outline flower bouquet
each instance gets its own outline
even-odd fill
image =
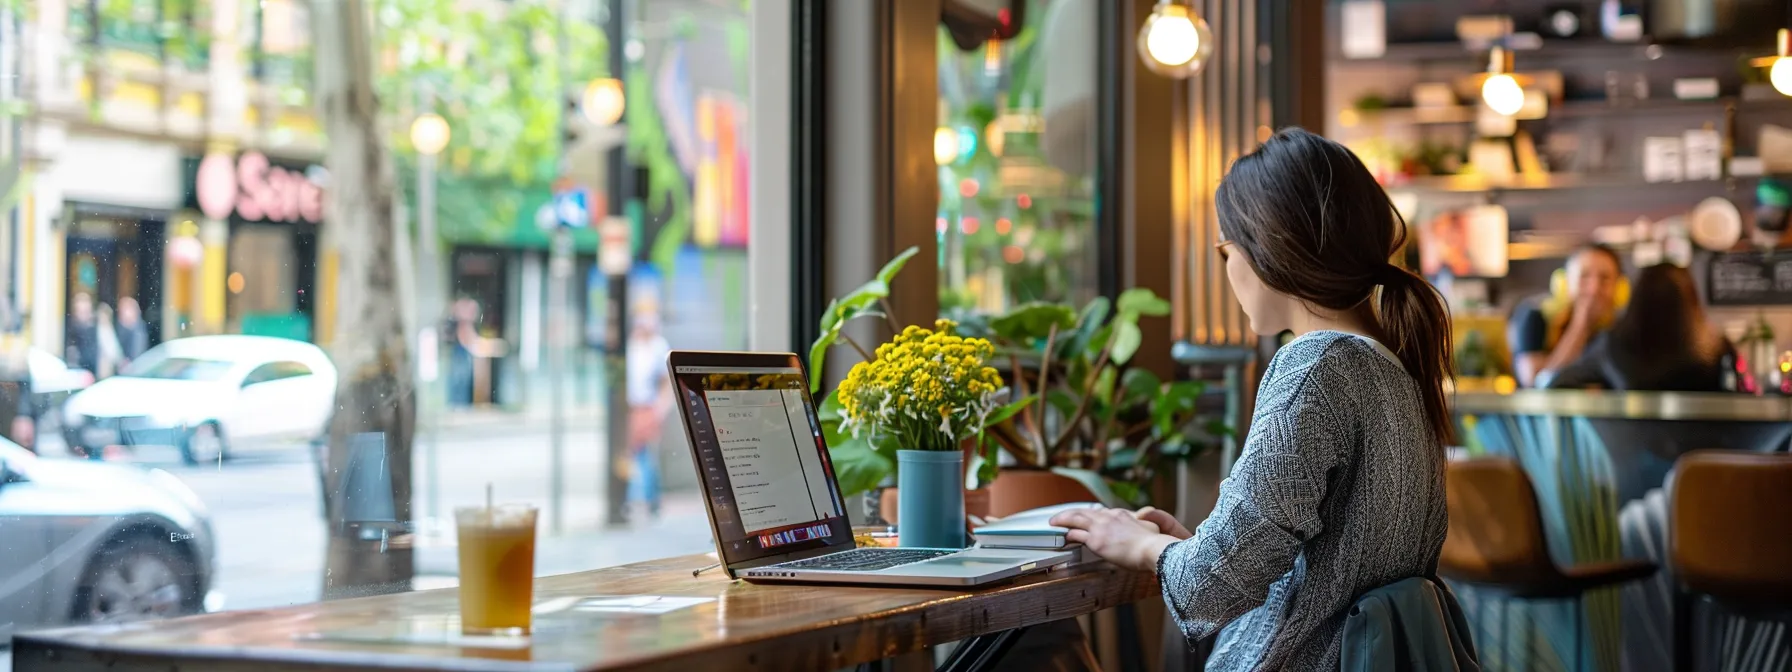
[[[999,371],[985,364],[994,357],[994,347],[988,340],[958,336],[954,322],[940,319],[932,329],[908,325],[893,340],[878,347],[873,357],[856,364],[836,391],[842,428],[856,439],[869,434],[887,445],[894,445],[898,464],[898,518],[904,547],[957,548],[964,544],[964,442],[979,439],[992,420],[1013,414],[1001,402],[1006,393]]]

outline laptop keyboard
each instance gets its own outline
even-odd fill
[[[779,564],[775,568],[859,572],[871,572],[933,559],[951,554],[955,551],[919,549],[859,548],[829,555]]]

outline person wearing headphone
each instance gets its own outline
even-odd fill
[[[1516,307],[1511,318],[1509,340],[1513,354],[1513,370],[1521,387],[1545,387],[1550,376],[1581,357],[1591,341],[1610,327],[1627,294],[1620,256],[1607,246],[1592,244],[1578,249],[1552,278],[1550,294],[1526,299]]]

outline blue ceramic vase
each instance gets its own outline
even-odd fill
[[[957,549],[965,547],[965,523],[963,452],[955,450],[944,451],[898,450],[898,532],[901,547]]]

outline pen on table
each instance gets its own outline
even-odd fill
[[[711,564],[692,571],[692,576],[696,577],[705,572],[721,567],[721,562]]]

